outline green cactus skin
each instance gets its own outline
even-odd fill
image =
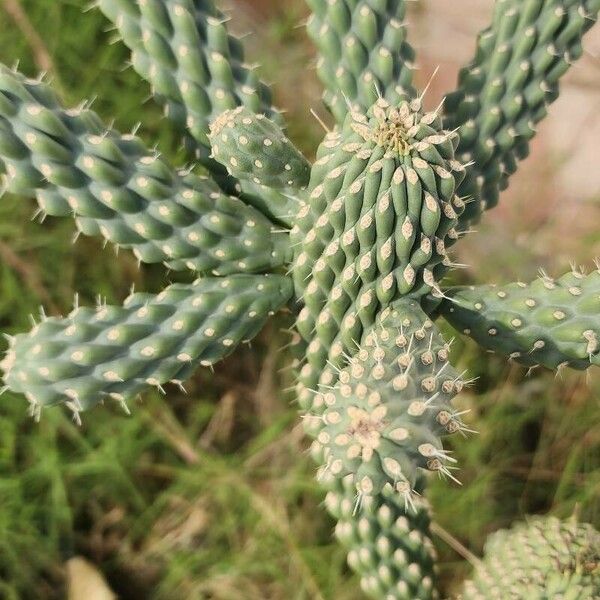
[[[488,538],[483,561],[476,566],[473,579],[465,583],[461,600],[578,600],[594,600],[600,597],[600,534],[589,525],[577,523],[574,519],[564,522],[552,517],[536,517],[526,523],[522,523],[509,530],[503,530],[495,533]]]
[[[405,0],[306,0],[313,11],[307,24],[307,31],[320,52],[317,64],[317,72],[325,88],[324,101],[339,124],[343,123],[350,106],[352,110],[365,111],[374,104],[380,95],[394,105],[407,96],[413,97],[416,93],[412,85],[414,52],[406,40],[406,31],[403,21],[405,14]]]
[[[464,173],[462,165],[454,159],[455,135],[443,130],[437,113],[422,113],[419,101],[404,100],[394,107],[382,99],[366,115],[355,112],[348,114],[343,131],[327,135],[319,150],[312,170],[307,202],[298,215],[291,235],[296,254],[293,272],[297,295],[305,303],[296,322],[303,339],[299,344],[303,358],[298,364],[299,372],[298,399],[306,415],[304,422],[306,431],[317,439],[323,428],[323,414],[326,408],[319,391],[335,384],[338,369],[343,368],[347,356],[356,356],[362,335],[373,326],[379,310],[406,292],[417,297],[432,286],[437,287],[436,278],[451,265],[445,250],[444,238],[449,242],[455,238],[453,227],[464,204],[454,192]],[[411,461],[406,467],[409,484],[391,499],[380,493],[372,493],[372,501],[393,510],[396,502],[404,503],[414,498],[411,488],[416,466]],[[312,447],[314,458],[322,464],[326,461],[325,452],[317,444]],[[347,501],[355,503],[356,485],[354,490],[344,491]],[[399,579],[395,585],[402,591],[407,583]],[[421,312],[419,330],[427,318]],[[365,580],[377,580],[373,571]],[[370,595],[383,598],[374,589]]]
[[[465,428],[450,406],[450,401],[462,388],[463,382],[448,362],[448,346],[430,320],[425,316],[417,302],[403,299],[385,309],[377,323],[365,336],[358,352],[350,360],[350,364],[340,372],[337,384],[322,391],[312,402],[324,405],[321,430],[314,443],[327,461],[322,469],[338,477],[349,476],[360,495],[373,495],[390,488],[405,498],[408,507],[413,500],[413,493],[422,469],[439,472],[450,476],[451,465],[456,461],[443,449],[440,437]]]
[[[105,399],[112,399],[123,403],[151,386],[160,386],[166,382],[182,383],[198,365],[212,365],[229,354],[241,343],[254,337],[271,315],[289,300],[293,289],[291,280],[281,275],[234,275],[229,277],[199,279],[193,284],[173,284],[158,295],[139,293],[131,295],[122,307],[101,305],[96,308],[75,308],[67,318],[52,317],[43,320],[28,334],[16,335],[0,367],[5,372],[4,382],[10,390],[26,395],[34,412],[39,412],[43,406],[64,403],[76,413]]]
[[[342,479],[331,477],[324,483],[328,491],[325,500],[326,509],[337,519],[335,530],[336,538],[348,549],[348,562],[351,568],[361,576],[361,586],[365,593],[375,599],[384,598],[388,600],[435,600],[439,597],[435,588],[436,575],[435,570],[436,553],[430,535],[430,511],[425,499],[417,498],[408,511],[401,497],[389,490],[380,495],[364,498],[360,511],[356,511],[356,503],[353,499],[355,489],[351,479],[347,477]]]
[[[585,369],[592,365],[600,365],[600,269],[587,274],[575,269],[558,279],[553,279],[545,274],[530,284],[518,282],[503,286],[482,286],[446,291],[448,298],[440,306],[441,314],[458,330],[470,336],[483,347],[506,355],[527,366],[542,365],[553,370],[567,366],[576,369]]]
[[[241,105],[254,112],[276,117],[277,111],[272,107],[270,89],[257,78],[256,71],[244,62],[244,53],[240,41],[230,34],[225,25],[227,19],[209,0],[97,0],[98,7],[115,25],[124,42],[132,51],[132,63],[136,71],[152,85],[154,93],[166,101],[167,114],[194,138],[202,152],[201,158],[208,157],[210,146],[208,137],[209,123],[223,112]]]
[[[228,177],[222,165],[210,158],[209,124],[223,112],[240,106],[278,121],[279,113],[272,107],[270,90],[257,76],[254,68],[245,63],[242,43],[228,32],[225,23],[228,19],[208,0],[97,0],[98,7],[114,24],[124,43],[132,52],[132,63],[136,71],[151,84],[152,90],[165,105],[166,113],[185,134],[188,145],[195,153],[197,158],[212,174],[223,189],[229,193],[241,196],[244,201],[254,206],[269,217],[291,227],[291,217],[297,210],[295,198],[264,186],[259,186],[251,181],[237,181]]]
[[[86,235],[101,235],[119,246],[132,249],[140,261],[148,263],[162,262],[174,270],[187,269],[220,275],[242,272],[267,271],[284,264],[288,250],[287,234],[276,232],[273,223],[257,210],[222,192],[216,184],[205,176],[174,171],[157,153],[149,151],[139,138],[107,129],[96,114],[89,110],[63,110],[46,84],[30,80],[0,65],[0,169],[6,172],[5,185],[8,190],[17,193],[35,195],[44,213],[56,216],[74,215],[78,229]]]
[[[353,354],[364,331],[373,325],[378,312],[396,298],[409,293],[416,295],[437,285],[435,279],[451,265],[445,250],[446,240],[454,239],[454,226],[463,203],[454,192],[464,172],[462,165],[453,159],[454,135],[438,128],[439,119],[436,113],[421,113],[418,101],[404,101],[397,107],[391,107],[382,98],[367,114],[349,113],[342,132],[328,135],[320,148],[312,170],[308,201],[301,209],[291,233],[292,245],[296,250],[293,272],[297,295],[304,304],[297,321],[298,330],[309,344],[306,353],[308,368],[320,370],[328,360],[339,367],[344,352]],[[301,392],[301,404],[307,394]]]
[[[467,229],[470,222],[476,221],[484,211],[497,205],[499,192],[507,187],[509,176],[515,172],[518,162],[528,155],[530,141],[536,133],[536,124],[546,116],[548,106],[558,98],[560,80],[574,61],[582,55],[582,37],[594,23],[600,10],[600,0],[497,0],[492,25],[479,35],[475,57],[471,63],[460,72],[458,90],[445,98],[445,127],[453,130],[457,128],[460,136],[458,158],[464,163],[471,163],[465,180],[460,188],[460,194],[472,198],[461,218],[460,230]]]
[[[258,185],[266,186],[272,189],[295,190],[302,190],[307,186],[311,167],[307,160],[285,135],[278,125],[261,114],[255,114],[242,106],[225,112],[211,123],[209,136],[212,146],[212,155],[224,165],[233,176],[239,179],[249,179]]]

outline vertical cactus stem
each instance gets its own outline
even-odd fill
[[[462,377],[453,371],[447,359],[447,345],[415,302],[407,299],[396,302],[382,313],[376,325],[368,333],[357,351],[344,369],[329,365],[337,375],[335,386],[321,384],[319,403],[323,405],[322,425],[315,442],[325,458],[322,475],[329,473],[336,477],[351,477],[360,498],[391,489],[402,496],[407,508],[414,503],[413,492],[421,470],[435,471],[456,481],[451,472],[452,464],[456,462],[441,446],[440,435],[466,430],[448,403],[464,385]]]
[[[382,97],[393,104],[405,96],[415,96],[415,91],[412,85],[414,52],[408,43],[404,22],[405,10],[405,0],[392,0],[384,3],[373,0],[310,0],[309,4],[313,12],[307,23],[307,30],[317,47],[320,54],[316,64],[317,72],[325,88],[323,99],[338,123],[342,124],[347,113],[354,110],[365,110]]]

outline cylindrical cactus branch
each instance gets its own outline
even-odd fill
[[[464,172],[462,165],[454,159],[455,135],[440,128],[439,116],[435,113],[422,113],[419,101],[404,100],[395,107],[381,99],[366,114],[350,112],[342,132],[329,134],[321,145],[312,170],[307,202],[300,211],[291,235],[295,254],[293,273],[297,295],[303,303],[297,322],[298,329],[308,344],[307,361],[314,369],[320,369],[328,360],[339,366],[343,352],[353,352],[364,331],[373,325],[378,312],[395,298],[408,294],[417,295],[437,286],[436,282],[451,264],[445,246],[456,238],[455,225],[463,205],[455,192]]]
[[[336,446],[336,441],[344,441],[372,425],[376,429],[361,442],[377,438],[390,450],[388,475],[381,466],[385,455],[373,452],[367,468],[373,467],[373,475],[353,480],[354,489],[343,492],[351,503],[358,494],[394,511],[393,502],[383,492],[395,487],[397,500],[408,505],[413,501],[416,476],[422,466],[440,467],[449,473],[438,436],[447,424],[454,432],[462,426],[450,410],[440,410],[462,384],[447,363],[447,349],[415,301],[400,299],[407,294],[417,297],[436,286],[438,278],[452,265],[445,248],[456,236],[453,228],[464,205],[455,192],[465,170],[454,158],[456,135],[443,130],[437,113],[422,113],[420,101],[407,98],[392,106],[382,98],[366,113],[349,112],[342,130],[325,136],[312,169],[307,202],[299,213],[292,234],[292,245],[296,253],[293,273],[297,294],[303,305],[296,324],[304,340],[305,362],[300,363],[298,394],[307,431],[317,439],[312,455],[340,477],[354,468],[353,459],[342,460],[337,454],[357,445]],[[364,411],[361,381],[353,381],[361,395],[337,398],[344,384],[341,378],[351,374],[353,369],[384,368],[383,393],[376,389],[369,391],[386,398],[374,416],[375,404]],[[383,365],[375,347],[361,347],[371,329],[379,336],[381,311],[397,299],[399,315],[389,329],[391,343]],[[389,441],[383,427],[391,417],[406,421],[408,427],[390,427],[390,435],[409,438]],[[366,581],[378,577],[376,566],[363,575]],[[412,436],[417,430],[429,439],[416,444]],[[361,349],[368,353],[364,365],[357,364]],[[331,426],[345,424],[348,431],[334,433]],[[340,421],[336,424],[335,408],[332,399],[340,405]],[[392,396],[403,400],[387,412]],[[355,401],[362,405],[353,407],[354,417],[344,410]],[[375,598],[384,597],[375,586],[370,593]],[[392,355],[409,363],[392,363]],[[398,340],[406,345],[392,348]],[[406,585],[397,580],[399,591]]]
[[[207,158],[210,152],[210,144],[208,139],[209,123],[226,110],[244,106],[252,112],[273,116],[278,114],[272,105],[270,89],[257,76],[255,69],[245,63],[243,47],[240,41],[229,33],[225,24],[228,18],[214,6],[213,0],[97,0],[98,7],[115,25],[124,42],[132,52],[131,61],[136,71],[152,85],[153,93],[166,102],[167,115],[172,119],[195,140],[201,153],[200,158]]]
[[[446,290],[447,299],[443,300],[439,308],[442,315],[458,330],[471,337],[486,349],[501,353],[528,367],[541,365],[551,369],[566,367],[585,369],[592,365],[600,365],[600,270],[596,269],[588,274],[575,269],[556,280],[544,273],[536,280],[528,284],[521,282],[500,286],[478,286]]]
[[[471,199],[460,219],[460,230],[467,229],[470,222],[476,221],[484,211],[497,205],[499,192],[507,187],[509,177],[517,169],[517,162],[528,155],[530,141],[536,133],[536,124],[546,116],[548,105],[558,98],[560,79],[582,52],[582,38],[596,20],[600,9],[600,0],[496,0],[492,25],[479,35],[475,57],[469,65],[461,70],[457,90],[446,97],[444,126],[451,130],[457,128],[460,135],[458,158],[464,163],[469,163],[466,177],[459,190],[462,196]]]
[[[282,307],[291,297],[293,286],[291,280],[281,275],[234,275],[229,277],[199,279],[193,284],[173,284],[157,295],[138,293],[131,295],[121,307],[101,305],[95,308],[76,308],[65,318],[45,318],[28,334],[21,334],[12,339],[9,350],[0,367],[4,372],[4,382],[10,390],[25,394],[35,412],[39,412],[43,406],[64,403],[77,415],[80,411],[106,399],[124,403],[145,389],[171,382],[179,384],[189,377],[198,365],[213,365],[229,354],[241,343],[252,339],[262,328],[267,318]]]
[[[573,600],[594,600],[600,597],[600,534],[590,525],[578,523],[575,519],[563,521],[553,517],[536,517],[525,523],[520,523],[511,529],[499,531],[491,535],[486,543],[484,559],[476,566],[472,580],[466,582],[460,600],[548,600],[552,599]]]
[[[322,453],[324,460],[322,471],[338,477],[348,477],[359,495],[359,506],[363,496],[370,496],[391,488],[403,499],[408,510],[414,499],[415,489],[423,471],[428,470],[452,477],[451,470],[455,461],[443,447],[441,437],[464,430],[464,426],[450,404],[453,397],[462,389],[464,382],[448,361],[448,347],[431,320],[425,315],[416,300],[400,299],[383,310],[376,323],[365,335],[356,353],[349,360],[348,366],[340,370],[336,385],[324,387],[313,400],[313,406],[322,407],[320,430],[314,443],[318,454]]]
[[[101,235],[119,246],[132,249],[140,261],[148,263],[162,262],[176,270],[188,268],[198,272],[224,275],[232,273],[269,271],[285,262],[289,247],[288,236],[257,210],[226,194],[207,176],[175,171],[155,152],[149,151],[140,139],[131,135],[123,135],[106,127],[95,113],[89,110],[66,110],[61,108],[47,84],[28,79],[0,64],[0,169],[5,171],[4,185],[11,192],[35,195],[42,210],[51,215],[60,216],[74,215],[79,230],[88,235]]]
[[[307,24],[308,33],[319,50],[317,71],[325,88],[324,100],[338,123],[342,124],[349,110],[366,111],[381,96],[393,104],[407,96],[411,97],[416,94],[412,84],[412,72],[414,68],[414,52],[407,41],[407,34],[404,22],[406,7],[406,0],[307,0],[312,12]]]
[[[462,377],[455,373],[448,361],[448,346],[413,299],[401,299],[388,308],[365,338],[360,348],[352,344],[342,354],[341,360],[348,360],[348,366],[340,369],[332,362],[320,369],[307,363],[300,370],[299,392],[304,411],[307,431],[317,438],[311,449],[315,459],[323,463],[319,477],[334,490],[326,504],[335,518],[340,519],[336,533],[349,552],[349,565],[361,574],[363,588],[372,598],[425,599],[437,598],[433,584],[432,551],[427,532],[428,520],[419,495],[423,486],[423,474],[429,470],[452,477],[453,459],[442,447],[440,436],[466,430],[458,414],[448,404],[464,384]],[[379,516],[392,519],[390,524]]]
[[[435,550],[431,540],[429,507],[424,499],[419,496],[407,510],[403,499],[391,490],[364,499],[358,511],[354,497],[355,487],[349,477],[341,479],[329,476],[325,484],[328,490],[325,500],[326,509],[337,519],[335,534],[340,543],[348,549],[348,562],[351,568],[361,576],[361,587],[369,597],[390,600],[436,600],[439,596],[436,590]]]
[[[241,106],[254,113],[281,121],[278,111],[271,105],[271,91],[258,77],[254,68],[245,63],[243,47],[240,41],[229,33],[225,24],[227,19],[210,0],[97,0],[98,7],[115,25],[119,34],[132,53],[132,63],[137,72],[150,83],[157,99],[165,104],[167,114],[181,129],[200,162],[208,169],[227,192],[242,196],[244,200],[269,216],[287,225],[291,225],[297,202],[290,196],[251,181],[240,182],[228,177],[222,166],[210,157],[209,124],[223,112]]]
[[[278,125],[263,115],[254,113],[243,107],[239,107],[225,112],[210,124],[210,139],[213,157],[224,165],[230,174],[241,180],[249,180],[272,189],[282,189],[296,194],[308,185],[311,167],[309,162],[285,135]]]

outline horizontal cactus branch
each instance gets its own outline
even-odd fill
[[[470,163],[465,180],[460,187],[460,194],[472,198],[461,218],[460,229],[467,229],[470,222],[476,221],[483,211],[497,205],[499,192],[507,187],[509,176],[515,172],[518,160],[525,158],[529,152],[529,142],[536,134],[536,124],[547,115],[547,106],[557,99],[560,79],[582,52],[582,38],[596,20],[600,9],[600,0],[497,0],[492,25],[481,33],[478,39],[476,55],[471,63],[460,72],[458,89],[445,98],[445,126],[449,129],[459,128],[460,140],[457,157],[465,163]]]
[[[249,179],[259,185],[263,185],[273,189],[302,190],[307,186],[310,175],[310,164],[285,135],[278,125],[262,115],[257,115],[242,107],[226,111],[210,124],[210,138],[213,156],[223,164],[233,176],[239,179]]]
[[[212,365],[229,354],[242,342],[251,340],[263,326],[267,318],[287,302],[292,292],[292,281],[280,275],[235,275],[230,277],[199,279],[193,284],[172,284],[157,296],[141,293],[131,295],[121,307],[100,305],[96,308],[75,308],[67,318],[46,318],[28,334],[21,334],[14,338],[0,368],[4,370],[4,382],[11,391],[25,393],[35,413],[47,405],[64,403],[76,414],[107,398],[123,403],[151,386],[160,386],[168,382],[180,383],[189,377],[198,365]]]
[[[436,580],[435,563],[436,553],[431,540],[430,528],[430,512],[426,501],[420,498],[416,499],[411,509],[407,510],[402,499],[390,491],[364,499],[360,512],[356,512],[356,502],[353,497],[355,489],[351,478],[340,479],[331,477],[324,483],[328,490],[324,504],[336,520],[335,534],[340,543],[348,549],[348,562],[351,568],[361,576],[361,587],[369,597],[399,600],[435,600],[439,597],[435,585]]]
[[[261,114],[280,122],[280,113],[272,106],[270,89],[258,77],[254,68],[244,63],[244,55],[242,43],[227,31],[226,24],[227,18],[215,6],[212,0],[97,0],[98,7],[115,25],[119,34],[132,53],[132,63],[136,71],[150,83],[157,99],[165,105],[166,113],[183,132],[198,161],[208,169],[226,192],[242,196],[244,201],[286,225],[291,225],[293,216],[297,210],[296,203],[290,196],[251,181],[238,181],[228,177],[224,167],[210,157],[209,124],[225,111],[242,106],[252,113]]]
[[[465,584],[461,600],[498,600],[515,599],[548,600],[553,599],[576,600],[593,600],[600,597],[600,534],[589,525],[577,523],[574,519],[561,521],[553,517],[535,517],[530,522],[519,524],[512,529],[499,531],[490,536],[486,544],[484,560],[476,566],[473,579]]]
[[[287,234],[274,232],[275,226],[263,214],[234,197],[225,195],[216,184],[205,176],[174,171],[156,152],[149,151],[139,138],[106,128],[96,114],[89,110],[63,110],[45,83],[29,80],[0,64],[0,166],[5,172],[5,186],[9,191],[36,196],[42,210],[51,215],[60,216],[74,215],[79,230],[87,235],[101,235],[119,246],[132,249],[140,261],[148,263],[163,262],[173,269],[191,269],[198,272],[222,275],[238,272],[268,271],[285,263],[288,247]]]
[[[592,365],[600,365],[600,270],[587,274],[575,269],[556,280],[544,274],[530,284],[520,282],[502,286],[481,286],[445,291],[449,298],[440,305],[441,314],[457,329],[470,336],[484,348],[504,354],[527,366],[541,365],[553,369],[567,366],[577,369],[585,369]]]
[[[307,0],[312,12],[307,25],[308,32],[319,51],[317,71],[325,88],[324,100],[338,123],[342,124],[349,109],[366,111],[381,95],[391,103],[395,103],[404,97],[416,95],[412,83],[412,72],[414,68],[414,52],[408,43],[404,20],[406,8],[406,0]]]

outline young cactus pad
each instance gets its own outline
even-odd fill
[[[427,111],[413,81],[415,53],[407,41],[406,0],[309,0],[308,31],[318,47],[317,71],[325,86],[324,100],[334,123],[309,162],[287,136],[281,113],[273,107],[269,89],[245,60],[242,43],[228,31],[226,17],[211,0],[96,0],[130,50],[132,66],[150,85],[196,164],[179,171],[134,135],[124,135],[106,126],[89,108],[64,109],[47,84],[0,66],[0,167],[5,191],[37,198],[41,212],[58,217],[73,216],[78,230],[132,250],[142,263],[157,263],[201,277],[194,282],[173,284],[157,295],[136,293],[121,306],[76,307],[66,318],[44,316],[31,332],[13,337],[1,364],[5,389],[24,394],[37,418],[45,405],[65,404],[79,421],[81,411],[105,399],[126,403],[143,390],[170,382],[180,386],[198,366],[213,364],[256,335],[269,316],[283,307],[293,313],[297,324],[292,347],[298,401],[326,495],[325,505],[338,524],[335,530],[366,595],[377,600],[431,600],[438,597],[426,479],[434,472],[454,479],[455,460],[443,446],[444,435],[469,431],[451,403],[469,381],[450,364],[449,347],[435,321],[440,317],[482,346],[530,366],[586,368],[600,363],[600,273],[575,270],[556,280],[543,273],[538,282],[449,288],[444,277],[455,265],[448,252],[470,225],[497,202],[558,92],[561,78],[582,52],[582,38],[599,16],[600,0],[497,0],[491,25],[480,34],[472,61],[460,73],[458,85],[435,110]],[[596,534],[586,527],[549,520],[495,535],[463,598],[598,598],[597,548]]]

